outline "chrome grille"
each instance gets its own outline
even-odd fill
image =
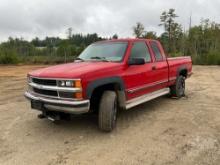
[[[29,91],[36,95],[38,95],[46,97],[55,98],[60,99],[75,100],[74,97],[74,93],[77,92],[81,92],[82,90],[81,88],[67,87],[60,87],[58,84],[59,79],[44,79],[40,78],[30,77],[28,84],[29,84]]]
[[[34,82],[34,83],[43,85],[56,86],[57,85],[56,80],[44,79],[32,78],[32,82]]]
[[[33,87],[33,91],[36,93],[43,95],[53,96],[58,97],[58,92],[56,91],[45,90],[34,88]]]

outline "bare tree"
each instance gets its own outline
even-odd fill
[[[71,27],[67,29],[67,36],[69,40],[72,38],[72,31],[73,31],[72,27]]]
[[[138,38],[142,37],[145,32],[145,29],[143,24],[139,22],[138,23],[137,21],[136,26],[133,27],[133,33],[136,38]]]
[[[169,51],[171,51],[171,43],[172,45],[171,41],[174,37],[176,29],[179,29],[180,28],[177,23],[174,22],[176,21],[174,21],[176,17],[178,17],[175,13],[175,9],[169,9],[169,11],[168,12],[164,11],[161,15],[160,18],[161,24],[158,25],[160,26],[164,26],[165,32],[167,32],[169,41]]]

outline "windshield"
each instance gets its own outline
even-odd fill
[[[85,60],[92,60],[109,61],[118,62],[122,61],[124,55],[127,47],[127,42],[110,42],[106,43],[99,43],[93,44],[89,46],[79,55],[78,59]]]

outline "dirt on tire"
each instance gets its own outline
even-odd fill
[[[126,165],[130,164],[135,165],[143,164],[148,165],[170,165],[175,164],[193,165],[197,164],[208,165],[220,165],[220,66],[193,66],[193,74],[191,78],[186,80],[186,96],[180,99],[171,99],[165,96],[154,100],[136,107],[130,110],[119,113],[116,127],[114,131],[110,133],[104,133],[99,130],[97,124],[97,117],[92,115],[73,116],[71,121],[63,121],[58,125],[56,125],[46,119],[37,119],[38,111],[31,110],[29,102],[26,101],[23,95],[26,87],[26,73],[32,70],[43,67],[35,65],[23,66],[0,66],[0,165],[27,165],[31,164],[34,165],[75,164]]]

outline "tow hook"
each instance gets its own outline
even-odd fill
[[[42,113],[43,114],[39,114],[38,117],[39,119],[43,119],[46,118],[56,124],[60,121],[60,115],[55,115],[57,114],[53,115],[49,115]]]
[[[53,122],[59,121],[60,120],[60,116],[58,115],[54,115],[56,116],[47,116],[47,119]]]

